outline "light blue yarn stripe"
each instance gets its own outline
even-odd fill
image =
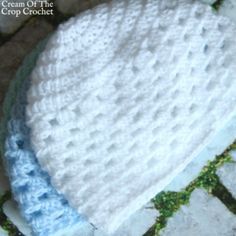
[[[71,208],[66,200],[62,195],[58,194],[51,184],[48,174],[41,169],[38,163],[34,153],[30,146],[29,131],[25,124],[26,91],[30,83],[27,79],[34,67],[40,53],[44,48],[48,39],[44,39],[29,56],[27,56],[11,84],[4,103],[3,108],[4,117],[0,125],[0,149],[8,170],[8,174],[10,178],[13,194],[19,205],[22,214],[31,227],[34,235],[39,236],[44,236],[55,235],[56,232],[67,227],[68,227],[85,220],[72,208]]]

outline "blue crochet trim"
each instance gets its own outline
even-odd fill
[[[30,144],[29,135],[29,130],[25,123],[26,92],[30,84],[28,78],[34,66],[39,54],[43,50],[46,39],[41,45],[34,50],[29,57],[27,57],[17,74],[14,84],[12,84],[5,103],[5,119],[9,119],[6,132],[3,128],[1,133],[7,135],[6,138],[4,150],[4,155],[13,193],[15,198],[19,205],[22,214],[32,229],[34,235],[41,236],[48,236],[60,230],[80,222],[84,222],[86,220],[78,214],[75,209],[71,208],[66,200],[62,195],[58,194],[50,183],[49,175],[41,169],[38,163]],[[15,105],[13,105],[15,100]]]

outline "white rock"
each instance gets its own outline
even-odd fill
[[[7,0],[9,1],[0,0],[0,32],[5,34],[9,34],[15,32],[23,23],[25,21],[31,17],[29,14],[24,14],[23,11],[24,8],[27,8],[27,2],[31,2],[30,4],[34,2],[36,2],[39,0],[22,0],[18,1],[14,0]],[[35,9],[41,6],[38,3],[36,7],[29,7],[30,11],[31,10]],[[12,7],[7,5],[7,3],[13,3],[16,4]],[[15,12],[20,11],[16,17],[16,14],[12,12],[15,11]],[[20,4],[24,4],[24,7],[19,5]],[[11,13],[8,12],[11,11]]]
[[[24,219],[21,216],[18,209],[17,204],[12,200],[10,200],[3,204],[3,210],[6,215],[13,223],[25,236],[29,236],[31,235],[31,231]]]
[[[120,228],[113,234],[108,236],[141,236],[147,232],[155,222],[157,217],[159,216],[159,212],[155,209],[154,205],[150,202],[145,206],[132,215],[128,220],[124,222]],[[105,236],[103,232],[102,232],[98,230],[94,232],[94,236]]]
[[[222,5],[219,10],[219,13],[226,16],[230,17],[232,20],[236,22],[236,1],[234,0],[224,0],[223,4]]]
[[[90,223],[86,222],[78,222],[80,223],[76,224],[68,230],[68,228],[65,228],[65,230],[61,230],[50,236],[80,236],[78,235],[87,236],[94,236],[94,229],[92,225]]]
[[[230,151],[230,154],[234,161],[236,161],[236,150],[232,150],[234,151]]]
[[[109,2],[109,0],[89,0],[91,1],[85,0],[56,0],[56,5],[59,11],[65,14],[75,14],[82,11],[90,8],[97,5],[105,2]],[[206,4],[208,4],[210,5],[217,1],[215,0],[199,0]]]
[[[216,0],[201,0],[203,3],[211,5],[212,4],[216,2]]]
[[[21,15],[17,17],[14,15],[5,15],[5,11],[4,8],[5,8],[3,3],[7,1],[1,0],[0,1],[0,8],[1,12],[0,17],[0,32],[5,33],[11,33],[15,31],[23,22],[29,18],[30,17],[22,14]],[[19,7],[15,7],[17,8],[7,8],[10,10],[18,10],[22,9]],[[26,3],[27,0],[21,0],[22,3]],[[16,2],[14,1],[8,1],[11,2]],[[4,14],[2,12],[3,10]]]
[[[3,229],[2,229],[1,225],[0,228],[0,236],[7,236],[9,234]]]
[[[198,189],[191,194],[190,204],[186,206],[182,206],[180,210],[171,218],[169,219],[166,227],[161,232],[161,236],[225,236],[232,236],[236,235],[236,217],[226,208],[222,202],[215,197],[209,196],[204,190]]]
[[[227,163],[225,164],[217,170],[217,174],[219,177],[221,181],[226,188],[230,191],[234,198],[236,198],[236,163]]]

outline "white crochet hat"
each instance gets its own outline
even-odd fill
[[[120,224],[161,190],[204,148],[212,141],[217,133],[236,113],[236,36],[236,28],[228,19],[214,14],[209,7],[190,0],[148,0],[114,0],[109,4],[105,4],[84,13],[62,25],[53,36],[42,54],[32,75],[32,84],[28,94],[27,123],[31,129],[32,143],[41,166],[50,174],[52,182],[58,191],[64,194],[70,203],[81,213],[85,214],[91,222],[109,232],[113,232]]]

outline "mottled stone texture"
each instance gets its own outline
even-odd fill
[[[236,1],[234,0],[224,0],[222,6],[219,10],[220,14],[230,17],[236,24]]]
[[[0,107],[8,87],[11,80],[15,74],[17,69],[26,55],[35,47],[37,43],[52,31],[52,26],[45,21],[41,18],[34,18],[31,20],[16,34],[10,40],[0,47],[0,103]]]
[[[110,0],[56,0],[56,6],[59,11],[65,14],[75,14],[80,12],[91,8],[97,6],[97,5],[102,3],[112,1]]]
[[[6,216],[13,222],[14,222],[15,226],[26,236],[30,236],[31,234],[31,230],[25,221],[20,214],[19,210],[18,209],[16,201],[10,200],[6,202],[5,202],[3,206],[3,210]]]
[[[30,17],[22,14],[21,14],[17,17],[14,15],[5,15],[0,13],[0,32],[5,34],[9,34],[14,32],[17,28],[21,26],[23,22],[29,18]],[[3,0],[0,0],[0,12],[4,7]],[[22,8],[16,7],[8,7],[9,10],[18,10]],[[27,0],[21,0],[17,2],[26,3]],[[14,3],[18,1],[10,0],[7,2]]]
[[[44,38],[52,31],[53,27],[42,18],[32,18],[25,26],[14,35],[5,43],[0,47],[0,108],[2,107],[2,104],[10,82],[14,77],[17,70],[26,55],[35,47],[38,42]],[[20,215],[15,203],[12,200],[7,202],[3,206],[3,210],[8,219],[16,225],[25,235],[29,235],[29,229],[24,221]],[[1,162],[2,161],[0,156],[0,197],[9,189],[9,185],[7,177],[5,176],[4,169]],[[9,235],[6,233],[0,228],[0,235]],[[1,120],[2,109],[0,109],[0,118]],[[1,213],[2,218],[4,219],[3,213]],[[4,222],[0,222],[2,224],[6,224]]]
[[[5,171],[3,166],[1,162],[0,163],[0,196],[4,194],[6,191],[10,189],[9,182],[7,176],[5,175]]]
[[[0,235],[3,236],[7,236],[8,234],[4,229],[3,230],[1,226],[0,228]]]
[[[166,228],[161,232],[161,236],[224,236],[232,236],[236,235],[236,218],[225,206],[221,201],[216,198],[211,196],[204,191],[205,190],[197,189],[192,193],[189,205],[183,206],[181,208],[173,217],[169,219]]]
[[[236,163],[226,163],[226,164],[217,170],[217,174],[219,177],[221,181],[224,185],[231,193],[236,200]]]

